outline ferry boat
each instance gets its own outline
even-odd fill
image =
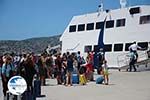
[[[103,5],[99,6],[99,11],[97,12],[74,16],[73,17],[69,24],[60,38],[60,41],[62,41],[62,53],[67,52],[75,52],[80,51],[82,55],[86,56],[86,53],[92,51],[96,52],[98,47],[98,43],[99,41],[103,41],[104,45],[105,57],[108,63],[109,68],[110,67],[119,67],[124,65],[119,65],[118,61],[120,61],[117,59],[121,59],[122,55],[124,55],[129,52],[128,48],[134,41],[138,42],[136,43],[143,48],[148,48],[148,44],[150,41],[150,5],[139,5],[130,7],[126,7],[126,2],[122,2],[126,0],[121,0],[121,4],[121,8],[112,10],[103,10]],[[146,52],[144,51],[138,51],[141,52]],[[102,34],[102,33],[103,30],[103,35],[99,35]],[[145,59],[147,58],[142,58]]]

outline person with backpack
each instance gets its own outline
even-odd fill
[[[128,49],[129,49],[129,51],[134,53],[136,56],[136,62],[138,58],[138,55],[137,50],[141,50],[143,49],[139,46],[138,45],[135,40],[132,45],[130,45]]]
[[[129,65],[129,72],[131,72],[133,67],[135,73],[137,70],[135,66],[135,65],[137,58],[136,54],[134,52],[130,52],[130,56],[129,54],[130,58]]]
[[[7,85],[9,80],[14,74],[13,72],[15,71],[15,68],[12,63],[12,59],[11,56],[7,55],[3,56],[4,61],[3,59],[3,63],[4,62],[2,66],[1,72],[2,78],[2,85],[3,89],[4,99],[6,97],[6,93],[8,89]]]
[[[82,62],[80,52],[79,50],[77,53],[77,64],[78,62],[77,66],[78,70],[80,69]]]
[[[102,68],[103,62],[105,58],[105,56],[103,48],[100,48],[100,49],[98,53],[98,65],[97,72],[99,75],[102,70]]]

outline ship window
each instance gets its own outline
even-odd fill
[[[99,52],[99,48],[98,45],[94,45],[94,52]]]
[[[76,25],[71,25],[69,28],[69,32],[76,32]]]
[[[114,51],[123,51],[123,44],[114,44]]]
[[[148,42],[138,42],[138,46],[139,46],[143,49],[147,50],[148,48]]]
[[[96,25],[96,29],[102,29],[102,28],[104,24],[104,22],[97,22]]]
[[[129,10],[130,14],[135,14],[140,13],[140,7],[134,7],[136,8],[132,8]]]
[[[85,29],[85,24],[82,24],[78,25],[78,31],[84,31]]]
[[[91,45],[87,45],[86,47],[85,45],[84,52],[91,52],[92,50],[92,46]]]
[[[111,52],[112,50],[112,44],[105,44],[104,47],[104,51],[107,52]]]
[[[125,19],[118,19],[116,24],[116,28],[117,27],[125,26]]]
[[[109,20],[111,21],[107,21],[106,24],[106,28],[113,28],[114,26],[114,20]]]
[[[93,30],[94,28],[94,23],[88,23],[86,29],[87,30]]]
[[[143,24],[150,23],[150,15],[146,15],[148,16],[141,16],[140,19],[140,24]]]
[[[129,51],[129,46],[133,44],[134,43],[126,43],[125,46],[125,51]]]

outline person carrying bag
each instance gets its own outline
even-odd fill
[[[4,97],[6,97],[6,93],[8,89],[7,85],[10,78],[15,75],[15,69],[12,63],[12,59],[11,56],[7,56],[6,59],[5,61],[4,59],[4,62],[2,66],[2,70],[1,68],[2,72],[1,73],[2,77],[2,81],[3,91]]]

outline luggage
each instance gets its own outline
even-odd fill
[[[3,100],[21,100],[21,95],[14,95],[8,91],[7,91],[6,95],[6,99]]]
[[[6,99],[4,100],[12,100],[14,98],[12,94],[8,91],[7,91],[6,95]]]
[[[32,91],[25,91],[22,95],[22,96],[21,100],[36,100],[36,97],[30,92]]]
[[[80,76],[80,83],[81,85],[85,85],[87,81],[85,76],[86,75],[82,74]]]
[[[96,84],[102,84],[104,80],[104,77],[102,76],[98,77],[96,80]]]
[[[81,66],[79,70],[79,74],[83,74],[86,73],[86,69],[87,70],[85,66]]]
[[[92,71],[91,71],[87,73],[86,72],[86,77],[88,81],[94,81],[94,76]]]
[[[79,78],[78,74],[72,74],[72,84],[79,84]]]
[[[34,96],[37,97],[41,96],[41,81],[39,80],[34,80]]]

